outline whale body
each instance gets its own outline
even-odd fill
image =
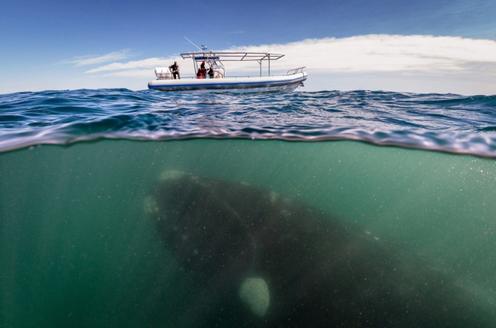
[[[480,309],[471,295],[455,284],[453,279],[435,270],[414,255],[409,255],[372,235],[297,201],[285,198],[269,190],[245,184],[214,179],[176,171],[166,171],[150,193],[146,206],[148,214],[155,222],[158,234],[186,274],[190,275],[199,293],[187,316],[195,317],[195,326],[259,327],[489,327]]]

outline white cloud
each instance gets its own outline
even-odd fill
[[[117,51],[111,52],[103,55],[91,56],[93,55],[77,57],[67,61],[67,62],[72,64],[76,66],[84,66],[97,65],[109,62],[121,60],[126,59],[130,50],[125,49]]]
[[[272,63],[273,72],[284,72],[292,67],[306,66],[309,74],[305,90],[340,90],[363,89],[422,92],[448,92],[464,94],[496,94],[496,40],[478,39],[424,35],[364,35],[345,38],[332,38],[310,39],[284,44],[271,44],[236,47],[225,50],[266,51],[279,52],[287,55],[280,60]],[[184,61],[175,56],[154,57],[138,60],[126,61],[128,50],[121,50],[98,56],[88,56],[76,58],[70,61],[73,65],[86,67],[86,74],[68,74],[66,67],[63,71],[49,70],[44,74],[39,74],[28,81],[18,81],[15,75],[4,75],[0,77],[0,92],[11,92],[23,90],[61,89],[70,88],[123,87],[135,89],[144,89],[148,81],[154,79],[153,69],[157,66],[167,66],[177,59],[183,77],[193,73],[191,60]],[[227,73],[231,75],[239,74],[246,75],[258,73],[258,63],[226,63]]]
[[[123,62],[118,62],[112,63],[94,68],[85,72],[90,74],[99,73],[103,73],[119,71],[128,70],[144,69],[148,69],[153,70],[154,67],[167,65],[170,62],[176,59],[172,57],[165,58],[157,57],[148,58],[141,60],[130,61],[122,63]]]
[[[423,73],[448,72],[464,72],[474,65],[496,64],[496,42],[491,40],[470,39],[466,38],[422,35],[367,35],[344,38],[333,38],[311,39],[284,44],[267,44],[263,45],[238,47],[224,50],[241,51],[267,51],[287,54],[280,60],[272,63],[272,69],[280,70],[305,65],[309,70],[321,73],[347,73],[398,72]],[[145,70],[149,70],[151,76],[154,67],[167,65],[174,60],[180,60],[176,57],[154,58],[124,62],[116,62],[91,69],[86,72],[91,74],[104,72],[118,76],[133,76],[133,72],[143,77]],[[227,67],[236,72],[256,69],[259,64],[235,63],[226,63]],[[129,70],[128,74],[123,74],[125,70]]]
[[[104,76],[113,77],[134,78],[145,78],[152,79],[154,76],[154,72],[150,69],[125,69],[127,70],[115,71],[105,74],[104,75]],[[162,65],[158,65],[156,66],[160,66]]]
[[[310,69],[325,72],[355,73],[360,72],[417,72],[464,71],[468,65],[479,64],[496,64],[496,42],[492,40],[471,39],[458,37],[450,37],[423,35],[367,35],[344,38],[333,38],[311,39],[285,44],[272,44],[242,47],[231,50],[262,51],[280,52],[286,54],[285,60],[274,63],[273,68],[290,67],[304,65]]]

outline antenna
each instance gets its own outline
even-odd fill
[[[203,46],[201,47],[196,44],[188,38],[185,36],[184,35],[184,39],[187,41],[195,47],[199,49],[200,51],[204,51],[203,47],[205,46]]]

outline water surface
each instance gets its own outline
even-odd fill
[[[150,91],[135,92],[124,89],[101,89],[95,90],[51,91],[0,95],[0,151],[44,143],[64,144],[82,140],[92,140],[100,138],[119,138],[147,140],[189,138],[234,138],[300,140],[358,140],[374,143],[469,154],[491,157],[496,157],[496,96],[462,96],[450,94],[421,94],[369,91],[341,92],[337,91],[245,94],[231,93],[165,93]]]

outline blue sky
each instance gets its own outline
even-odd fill
[[[122,62],[152,58],[168,58],[184,50],[192,50],[190,45],[184,40],[184,36],[215,49],[222,49],[255,45],[285,44],[310,39],[335,38],[370,35],[404,35],[453,36],[475,39],[496,40],[496,1],[484,0],[420,0],[414,1],[392,0],[342,0],[320,1],[312,0],[291,2],[285,1],[78,1],[2,1],[0,8],[0,92],[57,88],[97,87],[104,86],[140,88],[132,77],[98,76],[87,73],[88,69],[85,65],[74,65],[74,59],[96,57],[118,52],[115,61]],[[325,76],[318,76],[320,88],[340,88],[339,84],[325,84]],[[345,88],[354,88],[352,83]]]

